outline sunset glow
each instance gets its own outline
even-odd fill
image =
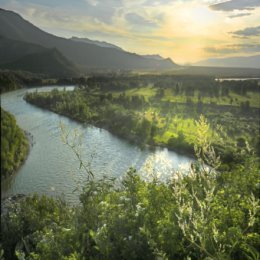
[[[1,7],[18,12],[26,19],[47,32],[68,38],[75,36],[110,42],[119,46],[125,50],[141,54],[159,54],[165,57],[169,57],[179,64],[193,63],[207,58],[216,57],[247,56],[260,54],[260,35],[259,30],[260,22],[260,1],[248,1],[248,6],[241,0],[218,1],[210,0],[180,0],[176,1],[164,0],[138,0],[104,0],[92,0],[62,1],[62,6],[60,1],[26,0],[22,1],[8,0],[0,0]]]

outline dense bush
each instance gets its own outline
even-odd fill
[[[0,93],[1,93],[14,90],[18,88],[19,88],[19,83],[18,85],[15,78],[12,74],[4,73],[0,71]]]
[[[61,201],[35,195],[26,198],[19,203],[2,218],[2,243],[6,259],[21,259],[80,259],[216,259],[257,259],[257,249],[260,237],[257,231],[257,222],[259,202],[256,197],[259,189],[255,183],[257,177],[257,163],[250,158],[247,165],[237,167],[232,172],[218,173],[203,169],[201,165],[194,165],[188,175],[181,175],[164,183],[155,178],[151,182],[146,182],[131,168],[118,186],[113,180],[104,179],[97,181],[92,180],[86,184],[80,197],[81,204],[76,208],[71,208]]]
[[[1,177],[6,176],[14,172],[20,165],[24,160],[27,155],[29,147],[27,139],[23,131],[16,125],[16,121],[14,117],[9,113],[5,111],[1,107]]]

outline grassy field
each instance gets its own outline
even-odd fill
[[[220,97],[218,98],[214,97],[202,96],[200,99],[205,104],[213,104],[229,106],[235,106],[239,107],[241,104],[241,102],[249,101],[249,107],[260,108],[260,93],[249,92],[244,96],[238,95],[237,93],[231,92],[228,97]],[[139,88],[135,88],[124,91],[126,95],[130,97],[133,96],[144,96],[146,100],[156,95],[156,89],[151,85],[147,85],[149,86]],[[175,103],[186,103],[187,99],[186,95],[175,95],[171,88],[165,88],[164,91],[164,97],[160,101],[167,101]],[[194,96],[189,97],[193,103],[196,103],[199,99],[199,91],[195,91]],[[123,91],[109,91],[116,97],[120,95]]]
[[[191,145],[196,144],[196,123],[200,114],[204,114],[211,124],[210,133],[212,142],[222,146],[228,147],[233,150],[249,145],[255,147],[259,139],[259,119],[260,97],[260,92],[255,92],[249,91],[244,95],[240,95],[233,91],[229,92],[228,96],[211,97],[207,96],[201,96],[200,90],[195,90],[193,96],[187,96],[183,94],[176,95],[172,88],[163,88],[163,96],[155,98],[159,89],[150,84],[145,86],[123,90],[112,90],[104,93],[111,94],[115,98],[119,97],[123,94],[130,99],[135,96],[142,96],[149,105],[141,107],[136,107],[135,111],[139,116],[148,119],[151,123],[155,123],[158,130],[154,138],[155,143],[167,146],[170,138],[177,138],[181,132],[184,136],[185,142]],[[200,100],[204,107],[201,112],[195,110]],[[247,111],[243,111],[241,104],[247,102],[249,107]]]

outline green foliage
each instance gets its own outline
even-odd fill
[[[188,174],[178,174],[166,183],[155,179],[148,182],[141,179],[135,169],[130,169],[119,184],[113,179],[89,180],[85,186],[80,197],[80,205],[75,208],[70,208],[62,201],[36,195],[26,198],[15,205],[2,219],[3,248],[6,259],[20,259],[13,256],[24,255],[24,259],[121,259],[189,259],[225,259],[230,260],[257,259],[258,255],[257,249],[260,237],[257,230],[259,214],[259,200],[256,196],[260,189],[256,184],[258,164],[252,158],[247,160],[247,165],[241,165],[232,171],[219,173],[206,168],[201,164],[194,165]],[[241,179],[246,170],[246,175]]]
[[[81,82],[86,86],[69,93],[54,91],[48,94],[32,93],[27,95],[26,100],[34,104],[51,110],[82,122],[90,123],[108,130],[117,135],[142,146],[145,144],[165,146],[176,151],[192,154],[194,145],[198,145],[195,137],[196,125],[201,113],[207,118],[211,126],[208,133],[212,146],[220,154],[223,162],[227,164],[240,160],[239,156],[243,143],[236,141],[244,139],[257,152],[259,151],[257,138],[259,138],[259,87],[258,82],[254,80],[237,82],[229,81],[218,82],[209,77],[179,76],[149,76],[138,76],[127,77],[120,76],[102,77],[93,77]],[[223,126],[220,132],[219,125]]]
[[[250,128],[253,132],[254,126],[250,120],[255,119],[254,111],[248,106],[242,113],[249,115],[248,121],[241,118],[237,113],[241,113],[240,108],[230,108],[228,112],[219,106],[215,111],[216,104],[208,107],[209,121],[214,123],[211,127],[204,116],[199,116],[192,107],[159,101],[168,90],[158,91],[154,101],[149,87],[149,98],[134,98],[127,92],[101,94],[83,90],[76,90],[71,93],[54,91],[42,94],[33,93],[26,96],[27,100],[33,103],[71,117],[82,122],[88,122],[105,127],[114,132],[131,140],[150,142],[158,140],[160,135],[164,136],[168,135],[166,141],[170,147],[181,149],[195,144],[195,153],[199,160],[192,164],[188,173],[176,173],[166,182],[160,181],[157,177],[145,182],[134,169],[130,169],[120,181],[108,178],[98,180],[93,177],[88,165],[84,164],[80,158],[80,152],[75,141],[70,142],[69,134],[63,131],[63,141],[73,150],[89,177],[80,196],[80,205],[73,208],[68,206],[59,200],[36,196],[29,197],[19,203],[2,218],[2,228],[5,239],[3,245],[5,259],[62,259],[66,260],[103,259],[157,259],[232,260],[259,259],[259,251],[260,237],[258,232],[259,222],[259,158],[255,156],[246,138],[247,129],[245,125],[249,123]],[[173,94],[186,96],[192,100],[197,94],[193,82],[174,84]],[[218,91],[214,90],[211,95],[227,97],[238,91],[233,85],[228,87],[224,83]],[[224,158],[228,165],[222,165],[213,145],[223,154],[232,156],[232,164],[228,157]],[[103,89],[110,86],[106,81],[91,81]],[[207,85],[202,81],[198,88],[203,100],[202,94]],[[172,81],[167,77],[163,84],[168,88]],[[235,123],[241,130],[238,134],[233,134]],[[132,85],[137,84],[138,80],[134,78],[124,90]],[[238,147],[236,156],[232,155],[232,146]],[[113,80],[113,89],[122,85]],[[252,82],[251,91],[258,91]],[[215,119],[216,113],[226,111]],[[218,127],[220,122],[224,122],[223,127]],[[201,108],[205,110],[205,102]]]
[[[66,260],[103,259],[159,259],[230,260],[259,259],[258,249],[260,238],[258,231],[260,202],[258,198],[260,181],[258,173],[259,165],[258,159],[245,154],[246,158],[244,164],[238,164],[230,171],[215,171],[219,165],[219,159],[210,145],[207,141],[207,135],[208,124],[203,116],[198,122],[198,144],[195,149],[199,157],[197,162],[192,164],[189,173],[176,173],[166,182],[162,182],[156,177],[148,181],[143,180],[135,170],[131,168],[119,183],[112,178],[103,178],[99,180],[89,178],[80,195],[80,205],[74,208],[70,207],[63,201],[36,195],[26,197],[19,202],[15,203],[9,211],[2,216],[2,229],[4,256],[8,259],[43,260],[62,259]],[[207,162],[211,162],[211,167],[207,166]]]
[[[8,91],[14,90],[18,88],[19,88],[19,87],[16,82],[15,77],[11,74],[4,73],[0,73],[0,93],[2,93]]]
[[[9,113],[5,111],[1,108],[1,177],[6,176],[14,172],[20,165],[24,160],[27,155],[29,147],[28,142],[25,136],[23,131],[16,125],[16,121],[14,117]]]
[[[74,211],[72,208],[67,207],[66,203],[60,200],[56,200],[44,196],[32,195],[34,196],[27,197],[14,204],[8,212],[2,216],[1,229],[2,242],[6,259],[23,259],[22,254],[29,257],[25,259],[64,259],[59,256],[69,256],[74,252],[72,248],[75,246],[73,229],[71,230]]]

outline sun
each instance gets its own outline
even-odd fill
[[[214,15],[209,9],[208,7],[204,6],[196,6],[182,11],[184,12],[179,15],[183,16],[180,18],[183,19],[187,26],[186,28],[190,31],[188,32],[194,34],[199,34],[208,33],[209,29],[214,22],[215,22]]]

